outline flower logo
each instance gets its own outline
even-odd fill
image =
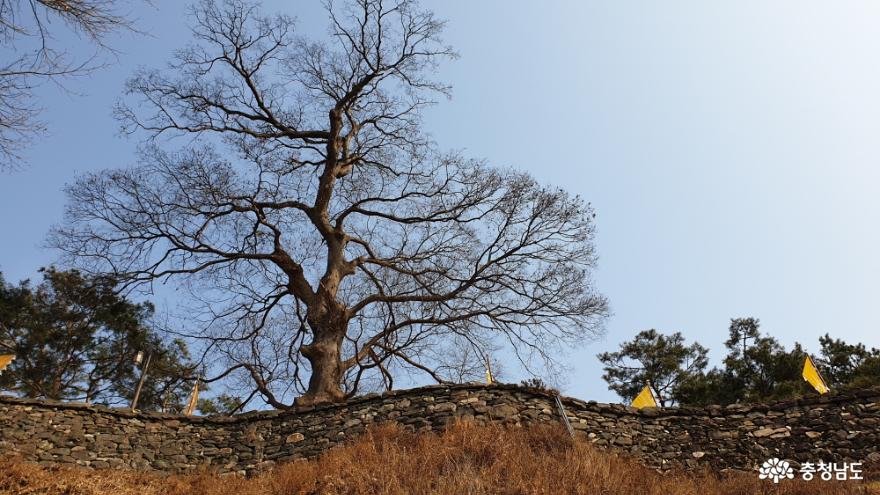
[[[762,466],[759,470],[759,479],[772,479],[773,483],[778,483],[780,479],[794,479],[794,472],[788,461],[775,458],[771,458],[764,462]]]

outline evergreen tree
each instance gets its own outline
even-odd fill
[[[804,394],[809,390],[801,375],[803,364],[806,354],[801,345],[797,343],[792,351],[788,351],[773,337],[761,334],[759,319],[749,317],[745,318],[732,319],[729,329],[729,338],[725,343],[729,353],[724,360],[724,402],[758,402],[781,399]]]
[[[198,408],[201,413],[208,415],[230,415],[240,411],[246,404],[241,398],[224,393],[212,398],[201,399],[198,403]]]
[[[41,270],[43,281],[35,287],[28,280],[16,285],[7,284],[0,273],[0,353],[16,354],[17,358],[0,376],[0,389],[26,397],[84,401],[109,405],[125,405],[131,400],[139,375],[134,365],[134,356],[139,350],[153,355],[149,377],[145,383],[138,406],[146,410],[175,410],[185,403],[195,377],[188,350],[182,341],[165,342],[148,324],[154,308],[150,303],[133,303],[115,292],[116,281],[105,277],[85,275],[77,271],[62,271],[49,268]]]
[[[820,358],[816,361],[829,386],[833,388],[860,388],[880,384],[880,350],[875,348],[867,349],[863,343],[852,345],[838,339],[833,339],[827,334],[820,338]]]
[[[632,341],[622,343],[619,351],[599,354],[598,358],[603,364],[605,373],[603,377],[609,385],[609,389],[613,390],[626,400],[631,401],[646,384],[650,384],[664,407],[678,401],[677,394],[678,387],[692,376],[701,374],[707,364],[707,349],[696,343],[689,346],[685,345],[684,338],[680,332],[669,335],[664,335],[652,329],[640,332]]]
[[[628,402],[649,381],[664,401],[687,405],[725,404],[776,401],[814,393],[802,377],[803,364],[807,354],[799,342],[789,351],[773,337],[761,333],[759,320],[752,317],[731,319],[728,338],[725,343],[727,353],[722,366],[707,370],[706,349],[696,343],[688,347],[679,333],[667,337],[652,330],[641,332],[631,341],[623,343],[619,352],[599,354],[599,358],[605,366],[604,378],[612,389]],[[845,385],[855,387],[880,383],[880,351],[873,349],[869,351],[862,345],[851,345],[839,340],[833,340],[827,335],[821,339],[822,357],[818,362],[828,376],[831,386]]]
[[[729,328],[729,337],[725,344],[728,352],[723,361],[723,368],[714,368],[705,373],[692,375],[679,388],[679,399],[682,404],[693,405],[743,403],[775,401],[810,394],[810,387],[802,378],[803,363],[807,354],[800,344],[796,343],[791,351],[786,350],[774,337],[760,333],[760,321],[754,317],[732,319]]]

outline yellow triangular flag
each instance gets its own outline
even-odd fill
[[[809,383],[821,394],[825,394],[830,390],[829,388],[819,373],[810,356],[807,356],[805,360],[802,376]]]
[[[658,407],[657,403],[651,390],[650,386],[645,386],[635,399],[633,401],[631,405],[636,408],[639,409],[646,407]]]
[[[199,380],[197,379],[194,385],[193,393],[187,406],[184,413],[187,417],[188,416],[192,415],[197,405],[198,400],[199,388]]]
[[[1,372],[14,360],[16,356],[14,355],[0,355],[0,372]]]

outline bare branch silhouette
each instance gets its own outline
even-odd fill
[[[204,330],[196,334],[237,373],[246,374],[267,404],[287,408],[289,396],[299,394],[298,404],[341,400],[365,388],[391,388],[400,371],[422,372],[438,382],[464,378],[483,366],[487,355],[504,343],[526,364],[536,359],[552,360],[564,349],[596,334],[607,311],[605,298],[595,292],[589,275],[595,263],[593,211],[588,203],[557,188],[543,187],[525,173],[491,167],[456,153],[441,153],[422,131],[421,110],[450,89],[430,78],[440,61],[456,54],[439,39],[444,23],[409,0],[362,0],[327,6],[333,28],[330,44],[297,38],[291,18],[262,15],[251,3],[203,1],[194,11],[196,44],[181,52],[169,71],[142,71],[129,82],[128,91],[142,106],[121,103],[116,111],[126,130],[148,134],[139,166],[86,175],[68,187],[66,222],[54,229],[49,242],[85,269],[110,272],[134,287],[179,279],[202,301]],[[178,150],[165,150],[164,135],[197,137]],[[464,346],[472,352],[451,352]]]
[[[49,81],[60,84],[66,78],[85,75],[102,67],[97,56],[97,52],[114,52],[105,42],[107,34],[121,30],[134,30],[131,20],[121,13],[119,0],[0,0],[0,35],[5,53],[12,58],[0,62],[0,171],[18,168],[22,164],[21,152],[46,130],[45,124],[39,120],[40,109],[33,95],[33,90],[39,85]],[[51,20],[59,19],[69,28],[91,42],[98,49],[95,54],[75,60],[66,50],[57,48],[49,29]]]

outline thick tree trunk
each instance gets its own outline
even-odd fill
[[[311,365],[311,373],[307,392],[302,396],[296,399],[296,405],[303,406],[344,401],[344,393],[341,389],[342,369],[340,355],[340,347],[336,342],[324,341],[302,346],[301,351],[304,357],[308,359]]]
[[[309,319],[314,338],[311,343],[300,348],[302,354],[311,364],[311,375],[306,393],[295,400],[296,405],[303,406],[327,403],[340,402],[345,399],[345,395],[341,388],[342,377],[344,372],[342,365],[341,354],[342,343],[347,330],[348,323],[343,316],[344,308],[335,304],[329,304],[319,312],[315,311],[320,315]]]

